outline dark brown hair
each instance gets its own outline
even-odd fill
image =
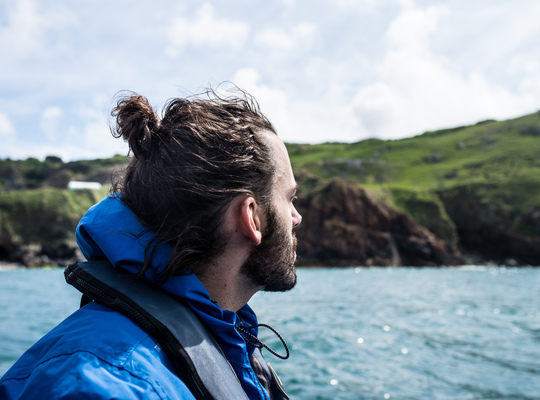
[[[227,238],[220,237],[220,228],[226,208],[234,197],[243,194],[254,197],[263,208],[269,206],[275,167],[269,148],[259,133],[264,130],[276,133],[270,122],[260,111],[257,103],[249,94],[237,89],[233,96],[224,97],[211,90],[199,96],[172,99],[166,105],[160,120],[146,98],[132,92],[120,98],[112,112],[117,122],[112,135],[122,138],[129,143],[132,158],[123,177],[113,185],[113,192],[120,193],[122,199],[146,228],[156,233],[155,239],[146,246],[144,271],[150,265],[155,245],[164,241],[173,247],[173,254],[167,267],[156,278],[162,282],[171,276],[197,270],[222,252]]]

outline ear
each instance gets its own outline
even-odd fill
[[[255,246],[258,246],[261,242],[262,238],[260,214],[260,210],[261,210],[256,201],[253,197],[247,197],[242,201],[241,208],[241,216],[240,220],[242,232],[246,237],[250,239]]]

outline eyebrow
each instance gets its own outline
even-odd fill
[[[294,187],[291,188],[289,192],[291,193],[291,195],[297,194],[296,193],[298,189],[298,184],[295,184]]]

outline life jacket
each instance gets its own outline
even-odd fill
[[[232,367],[211,334],[191,310],[177,298],[124,271],[116,269],[107,261],[88,261],[69,265],[64,272],[67,282],[82,292],[81,307],[88,302],[93,301],[118,311],[130,318],[158,342],[165,351],[174,367],[174,372],[186,385],[197,399],[232,400],[248,399]],[[289,399],[283,388],[280,380],[271,366],[266,363],[258,347],[250,361],[260,382],[270,394],[272,400]]]

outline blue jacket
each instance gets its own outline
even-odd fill
[[[46,335],[23,355],[5,375],[0,382],[0,399],[58,399],[62,398],[93,399],[109,398],[124,399],[195,399],[184,383],[173,373],[171,363],[156,341],[137,326],[133,321],[119,313],[101,305],[91,303],[74,313]],[[227,359],[236,373],[244,390],[250,399],[269,399],[269,395],[259,381],[250,363],[254,348],[247,344],[235,328],[241,322],[248,326],[255,325],[258,320],[248,304],[236,313],[222,309],[212,301],[206,289],[194,274],[171,277],[160,287],[165,291],[182,298],[216,338]],[[76,233],[77,243],[88,260],[107,258],[116,267],[138,273],[143,265],[145,246],[154,235],[144,229],[129,209],[116,197],[107,197],[91,208],[80,221]],[[154,274],[166,266],[171,254],[171,248],[163,243],[156,248],[152,268],[146,272],[145,278],[153,282]],[[256,327],[250,333],[257,335]]]

